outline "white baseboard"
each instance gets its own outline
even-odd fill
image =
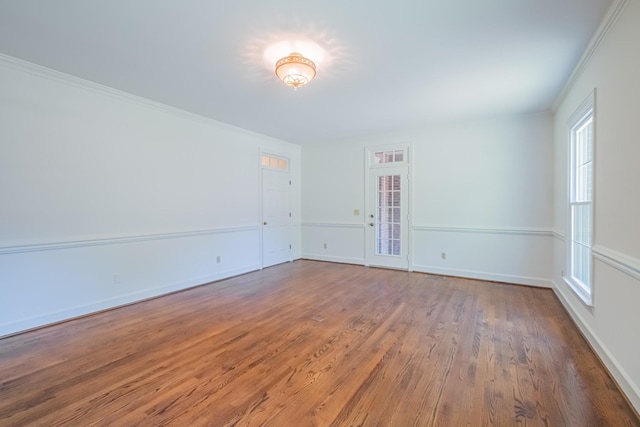
[[[0,338],[37,328],[45,327],[49,325],[96,313],[102,311],[117,308],[193,287],[243,274],[260,269],[261,265],[250,265],[238,269],[226,271],[211,275],[199,277],[162,286],[98,301],[88,304],[18,320],[0,325]]]
[[[425,265],[417,265],[413,264],[413,271],[435,274],[460,277],[483,280],[531,286],[547,288],[553,288],[553,282],[549,279],[537,278],[522,276],[518,276],[468,270],[438,267]]]
[[[365,260],[362,258],[354,258],[346,257],[330,256],[308,253],[302,253],[301,258],[304,259],[322,261],[350,264],[365,265]]]
[[[640,388],[630,377],[613,356],[606,346],[602,342],[594,331],[589,327],[587,322],[582,317],[565,296],[561,290],[561,286],[554,282],[554,292],[593,350],[597,355],[605,366],[609,373],[611,375],[636,411],[640,414]]]

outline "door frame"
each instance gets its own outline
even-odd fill
[[[407,167],[407,177],[406,181],[407,189],[407,212],[401,214],[406,216],[407,226],[407,231],[406,236],[407,242],[407,271],[413,271],[412,255],[413,249],[413,225],[412,221],[413,213],[413,187],[412,183],[413,179],[412,157],[413,153],[413,142],[368,146],[364,148],[364,191],[365,213],[364,254],[365,266],[379,266],[372,263],[372,247],[375,243],[375,234],[369,230],[369,225],[373,201],[371,191],[371,185],[370,178],[372,169],[385,169],[401,167]],[[375,153],[383,151],[395,151],[398,150],[404,150],[404,160],[400,162],[385,163],[381,164],[375,162]]]

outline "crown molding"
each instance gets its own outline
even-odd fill
[[[554,102],[551,107],[551,111],[555,113],[568,94],[571,88],[582,74],[598,49],[613,27],[618,18],[621,14],[623,10],[629,2],[629,0],[614,0],[591,40],[585,51]]]
[[[0,65],[8,68],[27,73],[36,77],[43,78],[58,83],[114,98],[119,100],[133,103],[181,118],[186,119],[210,126],[220,130],[236,132],[266,140],[299,148],[299,145],[261,134],[194,113],[174,107],[98,83],[17,58],[0,53]]]

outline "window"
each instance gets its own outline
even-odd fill
[[[261,166],[273,169],[288,170],[288,163],[287,159],[281,158],[266,154],[261,155]]]
[[[401,238],[401,175],[385,175],[383,176],[377,176],[377,193],[376,198],[377,214],[376,241],[376,255],[391,255],[400,256]]]
[[[567,268],[568,274],[565,280],[587,305],[591,305],[593,281],[592,274],[593,212],[594,151],[594,97],[592,94],[576,112],[570,120],[570,143],[568,176],[569,182],[568,231],[569,237],[567,247]]]
[[[399,150],[378,151],[373,153],[373,160],[374,164],[387,163],[401,163],[405,161],[405,157],[404,152],[406,150],[401,149]]]

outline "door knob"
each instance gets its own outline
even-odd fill
[[[373,227],[375,225],[372,221],[371,223],[368,224]]]
[[[267,221],[265,221],[264,220],[263,225],[268,225]]]

